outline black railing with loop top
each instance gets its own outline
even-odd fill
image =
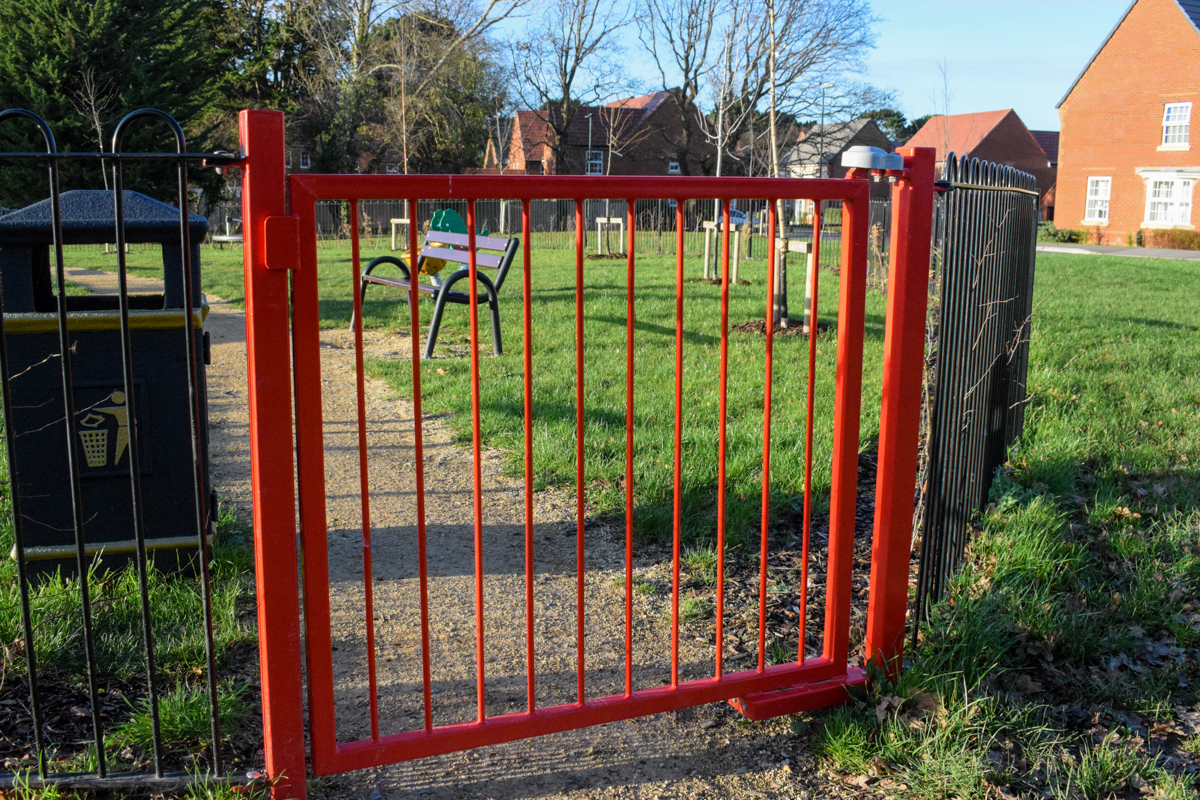
[[[0,764],[0,789],[56,785],[63,789],[118,788],[164,791],[192,781],[195,775],[177,767],[181,760],[199,770],[194,753],[168,759],[160,717],[163,682],[156,659],[155,612],[151,602],[152,567],[147,548],[147,496],[142,483],[144,443],[139,442],[141,413],[136,408],[144,396],[135,373],[126,248],[124,165],[140,161],[173,161],[177,166],[176,200],[178,209],[184,300],[183,346],[189,367],[186,378],[192,451],[190,478],[195,505],[196,569],[200,590],[206,668],[204,678],[211,723],[205,770],[218,776],[224,774],[209,574],[211,529],[215,517],[207,490],[206,425],[200,346],[191,313],[203,303],[196,295],[188,207],[188,164],[202,162],[208,166],[230,165],[239,159],[228,153],[188,153],[183,129],[169,114],[151,108],[130,112],[116,127],[111,153],[59,153],[48,123],[29,110],[11,109],[0,112],[0,125],[30,122],[43,134],[45,152],[0,152],[0,162],[25,163],[30,169],[45,168],[48,184],[51,238],[51,270],[55,280],[57,348],[46,361],[59,363],[64,415],[55,423],[62,430],[67,472],[75,575],[52,579],[77,582],[87,708],[78,712],[90,717],[90,752],[80,761],[91,768],[62,770],[64,752],[78,743],[61,741],[61,733],[47,728],[46,666],[38,664],[39,638],[54,634],[38,628],[31,603],[39,581],[46,579],[32,568],[27,516],[21,510],[22,480],[17,445],[19,437],[11,381],[23,373],[12,361],[11,333],[5,324],[21,315],[0,313],[0,398],[3,410],[13,534],[25,668],[23,687],[31,724],[26,732],[36,758],[36,767],[17,757]],[[129,438],[121,453],[127,453],[132,515],[127,524],[133,535],[146,691],[140,705],[150,712],[152,771],[113,771],[106,736],[106,717],[117,701],[105,690],[97,644],[97,615],[112,610],[95,608],[92,583],[97,574],[88,560],[98,547],[86,537],[85,528],[98,512],[86,506],[81,477],[80,435],[73,359],[79,358],[74,306],[68,302],[59,167],[64,160],[112,161],[113,241],[117,242],[120,378],[112,380],[124,395],[120,436]],[[145,121],[166,125],[174,139],[175,152],[124,152],[124,140],[131,125]],[[156,470],[183,469],[183,465],[159,463]],[[0,278],[0,299],[6,295]]]
[[[929,328],[934,363],[926,396],[928,430],[919,489],[920,562],[916,599],[916,619],[923,622],[931,605],[941,598],[967,547],[973,517],[984,509],[995,470],[1006,462],[1009,447],[1020,438],[1024,420],[1039,196],[1034,176],[1009,167],[950,154],[946,162],[934,222],[933,287]]]

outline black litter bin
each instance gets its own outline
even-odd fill
[[[128,243],[160,243],[162,250],[164,293],[130,295],[130,322],[145,535],[153,560],[160,569],[190,568],[198,542],[195,485],[184,323],[196,325],[201,429],[199,454],[204,478],[203,497],[209,498],[206,532],[211,531],[215,503],[211,501],[204,364],[208,336],[201,331],[207,309],[201,293],[199,247],[209,227],[204,217],[189,215],[194,297],[200,306],[185,313],[178,209],[128,190],[124,194],[125,232]],[[26,558],[34,573],[74,569],[76,547],[71,507],[57,319],[51,275],[53,264],[50,206],[49,200],[0,216],[0,289],[8,352],[15,453]],[[118,295],[68,296],[68,306],[77,430],[75,445],[80,472],[86,549],[90,560],[102,554],[105,567],[128,560],[135,552],[128,455],[129,425],[122,366]],[[60,195],[64,244],[102,244],[114,240],[113,194],[105,191],[67,191]]]

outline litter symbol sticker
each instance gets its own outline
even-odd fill
[[[122,466],[129,447],[129,415],[124,391],[117,389],[86,410],[86,415],[79,422],[78,432],[86,466],[90,470],[106,470]]]

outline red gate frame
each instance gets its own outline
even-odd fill
[[[312,230],[317,198],[343,199],[532,197],[766,197],[797,194],[777,179],[627,178],[448,176],[285,176],[284,117],[279,111],[242,111],[239,120],[242,149],[247,340],[253,497],[265,759],[275,798],[305,798],[304,691],[300,658],[307,651],[309,717],[323,722],[310,727],[313,773],[327,774],[729,699],[752,720],[834,704],[845,697],[845,686],[863,681],[862,671],[847,666],[850,561],[855,509],[869,182],[855,169],[848,180],[805,180],[803,195],[815,199],[843,198],[851,248],[844,248],[839,320],[850,335],[838,337],[833,485],[831,489],[830,554],[825,649],[822,657],[675,685],[494,718],[437,728],[384,736],[373,719],[373,739],[339,745],[333,733],[327,571],[324,549],[323,496],[302,487],[323,484],[319,458],[303,455],[322,447],[315,303],[296,302],[295,341],[291,342],[289,275],[297,293],[316,292],[315,239],[301,242],[300,230]],[[899,670],[904,638],[920,411],[932,208],[934,150],[902,147],[905,169],[887,172],[894,185],[874,539],[865,653],[892,671]],[[305,563],[301,571],[297,540],[297,499],[302,517],[322,521],[304,529]],[[304,582],[308,648],[300,631],[300,580]],[[292,457],[300,464],[301,491],[298,498]],[[295,399],[296,439],[290,424]]]

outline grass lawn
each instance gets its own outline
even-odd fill
[[[919,797],[1195,797],[1195,781],[1188,771],[1200,754],[1197,685],[1200,681],[1200,426],[1200,312],[1200,272],[1194,263],[1091,256],[1039,254],[1029,383],[1032,396],[1023,440],[999,475],[967,564],[932,615],[899,686],[878,681],[864,703],[814,718],[816,743],[837,770],[884,795]]]

